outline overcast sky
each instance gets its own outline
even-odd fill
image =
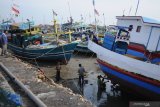
[[[67,22],[67,18],[68,20],[71,12],[71,16],[73,17],[74,21],[80,21],[81,19],[81,13],[83,17],[83,21],[87,23],[93,23],[94,21],[94,16],[93,5],[92,1],[94,0],[0,0],[0,22],[2,19],[6,19],[11,17],[11,7],[14,1],[14,3],[19,5],[20,16],[14,19],[18,22],[25,21],[26,21],[27,18],[31,20],[33,19],[34,20],[36,24],[52,24],[53,15],[52,13],[52,9],[59,15],[56,17],[60,24],[61,23]],[[100,24],[104,24],[104,18],[105,16],[105,24],[108,25],[112,24],[116,24],[116,16],[120,16],[124,14],[124,15],[128,15],[132,16],[135,15],[136,8],[138,0],[95,0],[95,6],[98,11],[100,15],[101,16],[97,16],[97,20],[98,19]],[[137,16],[145,16],[147,17],[156,19],[160,21],[160,13],[159,15],[160,9],[160,0],[140,0],[139,8],[138,9]],[[69,5],[70,7],[70,12],[69,11]],[[104,12],[104,17],[103,18],[103,14]]]

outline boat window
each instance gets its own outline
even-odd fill
[[[128,31],[120,29],[118,33],[118,36],[128,36]]]
[[[137,26],[136,32],[140,32],[141,28],[141,26]]]
[[[128,34],[128,32],[122,31],[121,30],[120,36],[127,36]]]

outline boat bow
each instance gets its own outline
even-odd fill
[[[131,58],[114,52],[104,48],[104,47],[101,46],[95,43],[90,40],[89,39],[88,48],[97,54],[97,58],[114,66],[125,70],[129,72],[130,72],[142,75],[147,77],[150,78],[160,81],[160,66],[158,65],[153,64],[145,62]]]

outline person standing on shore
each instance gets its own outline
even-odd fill
[[[0,47],[2,50],[2,40],[1,42],[2,36],[2,32],[0,30]]]
[[[83,86],[84,81],[84,77],[86,70],[85,72],[84,66],[83,68],[81,64],[79,64],[78,75],[79,73],[79,82],[80,86]]]
[[[61,69],[60,62],[58,62],[56,68],[57,72],[56,70],[56,81],[58,82],[60,79],[60,71]]]
[[[4,34],[3,32],[0,39],[1,42],[2,48],[1,56],[2,54],[2,56],[7,54],[7,49],[8,39],[6,34],[8,34],[8,33],[7,29],[5,32],[4,30]]]

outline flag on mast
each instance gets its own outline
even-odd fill
[[[52,12],[53,10],[53,15],[57,16],[58,15],[53,9]]]
[[[12,7],[12,11],[14,15],[15,13],[15,16],[18,16],[20,13],[18,9],[14,7]]]
[[[18,8],[20,7],[16,4],[13,4],[12,9],[12,13],[16,16],[17,16],[21,13],[20,12]]]

